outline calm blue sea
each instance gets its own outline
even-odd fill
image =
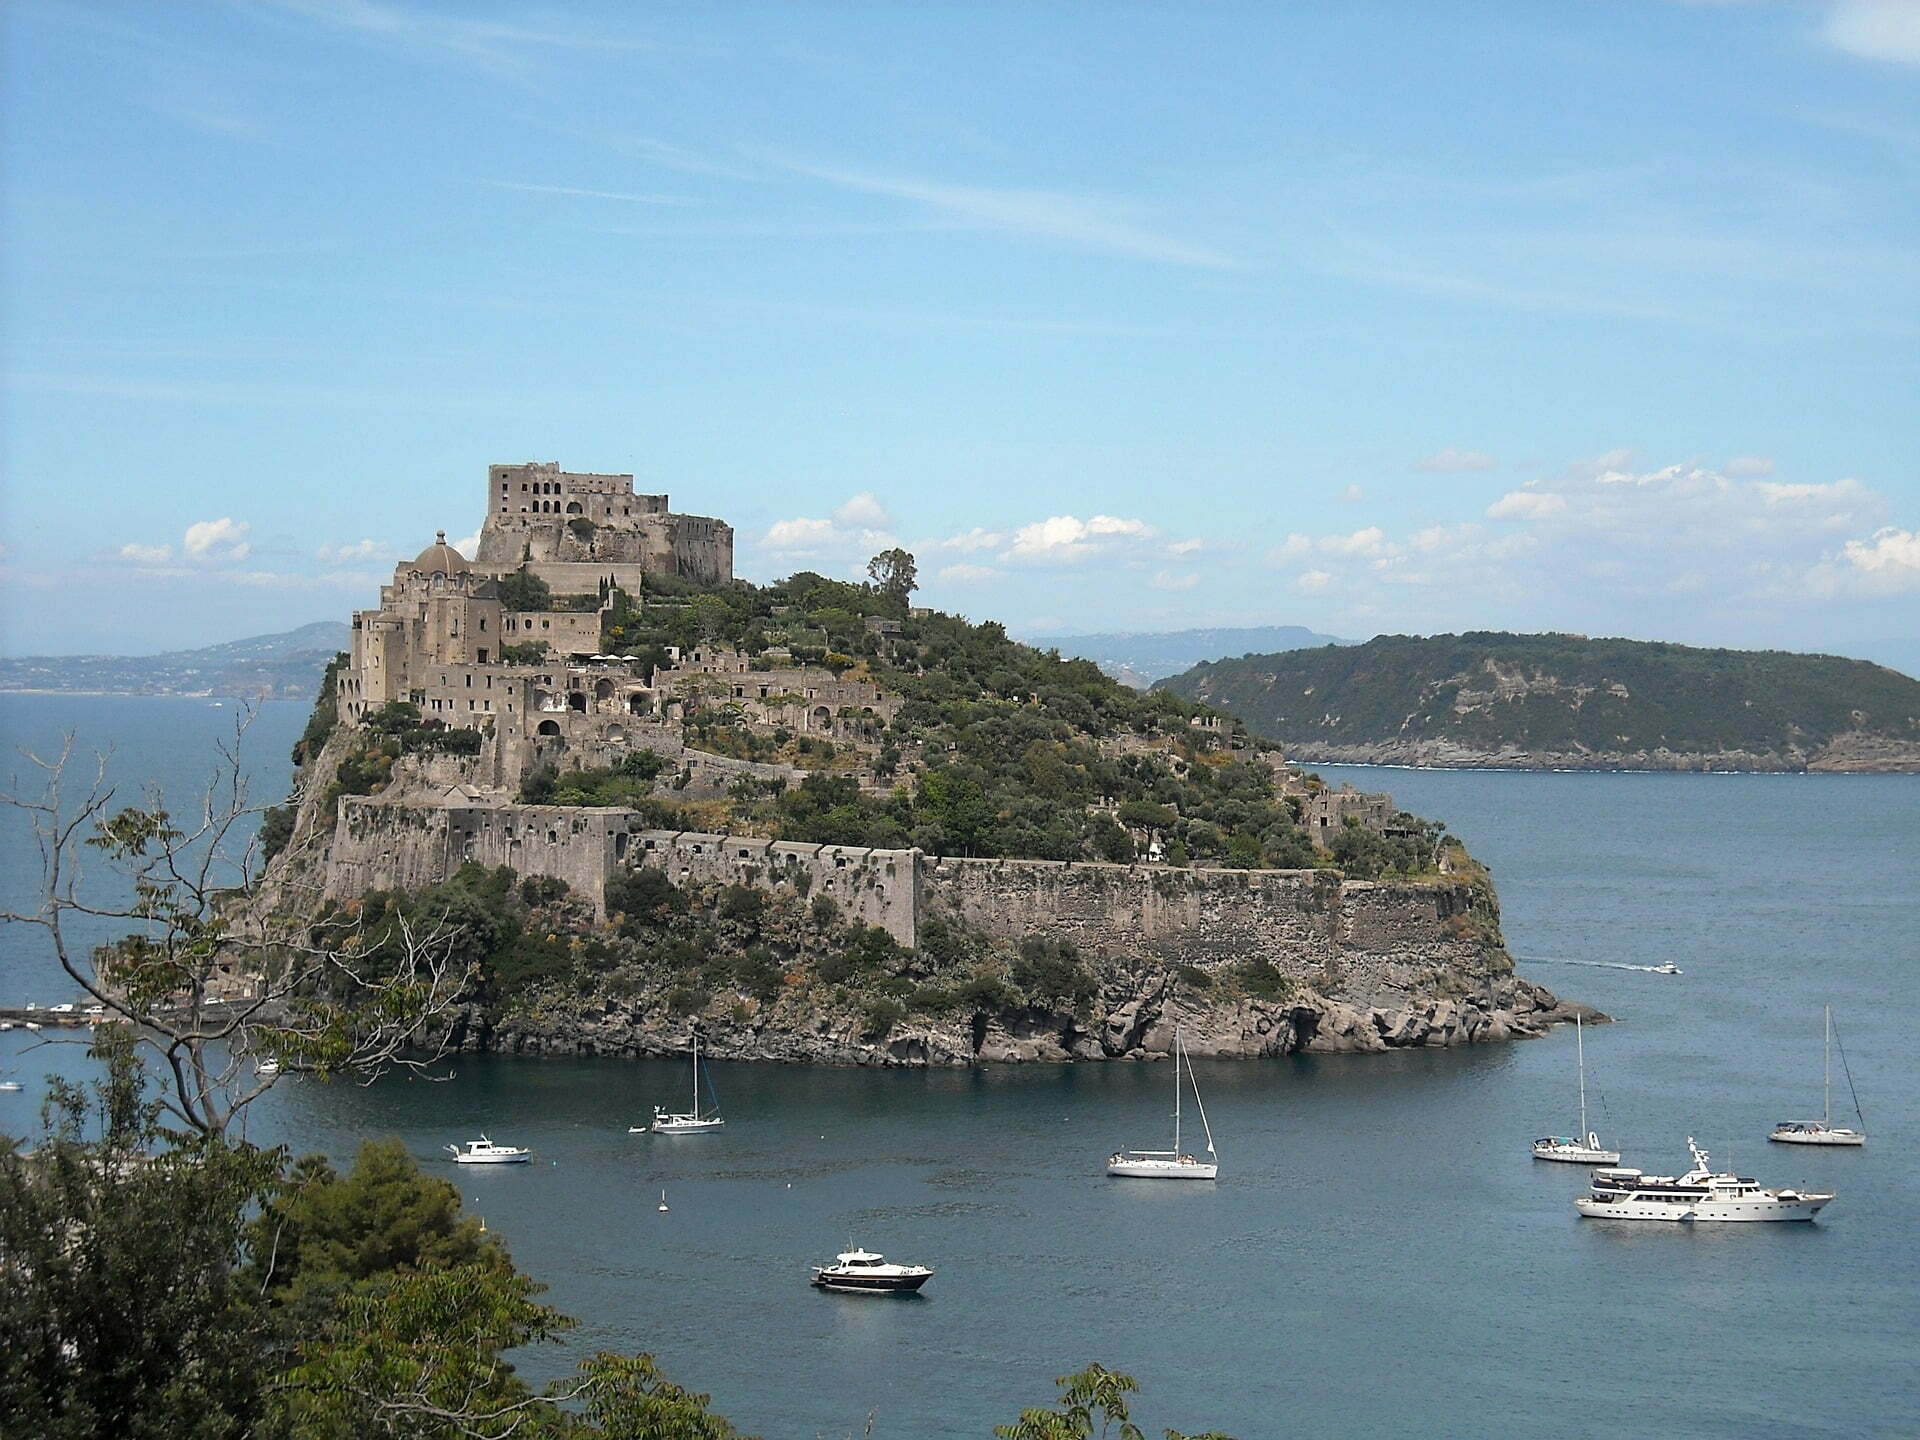
[[[1165,1066],[1024,1067],[953,1073],[713,1066],[729,1125],[720,1134],[667,1140],[624,1133],[654,1102],[683,1094],[686,1069],[664,1062],[462,1059],[451,1082],[279,1087],[254,1134],[347,1156],[362,1136],[400,1133],[423,1161],[480,1130],[537,1148],[533,1167],[448,1174],[560,1306],[584,1321],[567,1346],[528,1355],[530,1373],[556,1373],[591,1348],[649,1349],[738,1423],[769,1437],[885,1437],[980,1437],[1093,1358],[1138,1375],[1145,1429],[1218,1427],[1241,1436],[1517,1435],[1910,1436],[1920,1432],[1920,1113],[1913,1037],[1920,1026],[1920,780],[1900,777],[1748,777],[1329,770],[1447,822],[1496,873],[1510,942],[1527,975],[1618,1017],[1586,1035],[1596,1122],[1638,1165],[1681,1167],[1687,1134],[1763,1181],[1835,1188],[1841,1196],[1816,1226],[1658,1227],[1578,1221],[1569,1203],[1585,1172],[1529,1159],[1532,1137],[1574,1125],[1573,1036],[1443,1053],[1198,1064],[1225,1178],[1199,1186],[1106,1181],[1100,1162],[1115,1145],[1152,1143],[1166,1129],[1171,1074]],[[232,714],[199,701],[0,696],[5,743],[44,746],[64,728],[118,747],[116,773],[184,789],[201,779]],[[1819,1113],[1821,1006],[1831,1003],[1873,1138],[1862,1152],[1821,1152],[1767,1145],[1770,1121]],[[851,1241],[939,1270],[920,1301],[827,1296],[808,1289],[804,1268]],[[65,998],[31,936],[0,934],[0,1000]],[[304,706],[266,706],[249,735],[263,796],[278,793]],[[80,1069],[73,1051],[22,1051],[19,1031],[0,1036],[0,1070]],[[0,830],[0,883],[13,904],[35,865],[16,827]],[[0,1097],[0,1128],[21,1133],[36,1107],[30,1093]],[[1674,960],[1679,978],[1607,967]]]

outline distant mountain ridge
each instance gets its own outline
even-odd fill
[[[1231,656],[1283,651],[1327,645],[1347,645],[1355,643],[1294,625],[1229,628],[1199,628],[1168,632],[1102,634],[1029,638],[1026,642],[1040,649],[1057,649],[1063,656],[1091,660],[1116,679],[1140,689],[1201,662]]]
[[[1433,766],[1610,769],[1920,771],[1920,681],[1872,663],[1827,655],[1712,649],[1619,639],[1475,632],[1427,637],[1380,636],[1360,646],[1290,651],[1203,663],[1157,686],[1229,711],[1300,760]]]
[[[287,632],[249,637],[204,647],[146,656],[77,655],[0,658],[0,691],[156,695],[203,695],[312,700],[328,662],[350,644],[350,627],[341,621],[317,621]]]

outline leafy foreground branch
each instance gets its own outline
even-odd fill
[[[164,1109],[148,1096],[137,1050],[121,1027],[111,1027],[94,1047],[107,1076],[89,1088],[53,1081],[36,1148],[0,1141],[0,1433],[60,1440],[355,1440],[366,1436],[443,1440],[743,1440],[703,1396],[666,1379],[649,1355],[594,1354],[566,1381],[537,1394],[504,1357],[511,1348],[560,1339],[576,1322],[537,1300],[543,1287],[517,1269],[501,1243],[464,1215],[454,1186],[423,1174],[398,1141],[367,1142],[345,1176],[316,1155],[302,1159],[163,1125]],[[1132,1379],[1097,1367],[1064,1380],[1061,1411],[1033,1410],[994,1433],[1022,1440],[1141,1435],[1125,1418]]]

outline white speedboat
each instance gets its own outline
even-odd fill
[[[483,1134],[478,1140],[466,1142],[462,1145],[450,1144],[444,1147],[452,1153],[455,1163],[472,1164],[491,1164],[524,1163],[530,1160],[531,1152],[529,1148],[496,1144]]]
[[[1576,1047],[1579,1090],[1580,1129],[1575,1136],[1552,1136],[1536,1139],[1531,1151],[1536,1159],[1598,1165],[1616,1165],[1621,1158],[1618,1151],[1603,1148],[1596,1133],[1588,1128],[1585,1093],[1583,1035],[1580,1018],[1576,1013]]]
[[[1175,1101],[1172,1150],[1125,1150],[1116,1152],[1108,1159],[1106,1174],[1113,1177],[1212,1180],[1217,1178],[1216,1148],[1180,1034],[1176,1027],[1174,1050]],[[1182,1100],[1181,1070],[1184,1065],[1207,1138],[1206,1151],[1208,1159],[1204,1160],[1183,1151],[1181,1142]]]
[[[1684,972],[1671,960],[1660,965],[1648,967],[1648,972],[1665,975],[1679,975]]]
[[[1806,1145],[1858,1147],[1865,1144],[1864,1120],[1842,1049],[1843,1070],[1846,1075],[1861,1128],[1837,1127],[1832,1124],[1831,1107],[1831,1062],[1833,1046],[1833,1032],[1830,1006],[1826,1008],[1824,1081],[1825,1107],[1822,1121],[1784,1122],[1777,1124],[1768,1137],[1775,1142]]]
[[[1733,1222],[1810,1221],[1836,1197],[1833,1193],[1764,1188],[1751,1178],[1712,1170],[1707,1153],[1688,1137],[1694,1168],[1681,1177],[1652,1176],[1631,1168],[1604,1168],[1594,1171],[1589,1194],[1574,1198],[1580,1216],[1592,1218],[1678,1222]]]
[[[650,1128],[653,1133],[670,1134],[703,1133],[721,1128],[725,1123],[715,1108],[702,1115],[701,1108],[700,1083],[701,1069],[698,1050],[698,1033],[693,1038],[692,1065],[692,1096],[690,1110],[684,1113],[669,1112],[662,1106],[656,1106]],[[713,1096],[710,1079],[708,1089],[710,1102]],[[630,1127],[630,1133],[637,1133],[641,1127]]]
[[[837,1254],[834,1264],[811,1268],[811,1283],[820,1288],[853,1293],[909,1294],[918,1292],[934,1272],[926,1266],[887,1263],[882,1255],[855,1248]]]
[[[19,1092],[23,1090],[22,1082],[10,1079],[0,1080],[0,1092]]]

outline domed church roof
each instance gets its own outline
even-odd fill
[[[439,573],[448,575],[469,573],[470,566],[463,556],[446,542],[445,531],[437,531],[435,543],[422,551],[413,564],[413,568],[430,573]]]

